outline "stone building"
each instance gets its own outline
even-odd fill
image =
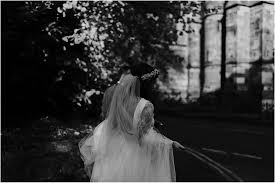
[[[195,21],[190,22],[188,26],[195,30],[192,33],[179,35],[177,45],[172,47],[175,53],[183,58],[183,66],[182,71],[169,70],[171,83],[169,87],[180,92],[183,103],[220,90],[222,94],[222,105],[228,105],[232,107],[237,106],[250,107],[252,111],[267,110],[273,109],[274,101],[273,93],[274,87],[274,2],[270,1],[207,1],[202,3],[202,17],[195,17]],[[177,28],[180,29],[180,24]]]

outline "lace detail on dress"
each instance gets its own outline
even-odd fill
[[[145,106],[142,111],[140,116],[140,120],[138,122],[137,126],[138,132],[138,136],[139,140],[143,137],[154,124],[154,107],[152,103],[151,102],[147,102],[145,105]]]

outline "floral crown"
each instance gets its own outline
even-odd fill
[[[159,75],[159,70],[158,69],[154,69],[152,72],[145,74],[141,76],[141,80],[147,80],[152,78],[156,78],[154,77]]]

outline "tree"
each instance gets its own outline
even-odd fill
[[[69,112],[73,110],[91,111],[99,113],[102,94],[108,86],[116,82],[120,74],[120,68],[130,65],[138,61],[144,61],[154,65],[166,73],[166,67],[176,65],[179,60],[169,49],[169,45],[174,44],[179,32],[176,28],[177,23],[181,21],[185,32],[187,21],[192,21],[192,16],[188,19],[184,18],[186,14],[199,14],[200,4],[195,2],[153,2],[87,1],[68,1],[64,2],[44,1],[40,2],[2,2],[3,28],[2,32],[3,42],[3,57],[7,89],[5,93],[10,115],[17,105],[17,111],[22,111],[23,116],[27,110],[30,117],[36,110],[39,117],[41,111],[54,112]]]

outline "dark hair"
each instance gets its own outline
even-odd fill
[[[131,74],[138,77],[140,81],[140,95],[141,97],[146,99],[154,103],[153,92],[152,88],[155,81],[157,77],[157,75],[149,79],[143,80],[140,78],[144,75],[150,73],[155,70],[155,68],[146,63],[141,62],[134,65],[130,68]]]
[[[150,73],[155,70],[155,68],[146,63],[141,62],[139,63],[138,63],[134,65],[130,68],[132,76],[133,75],[139,77],[140,80],[142,76],[146,74]],[[156,80],[157,76],[156,74],[156,76],[150,79],[150,81],[154,81],[153,82]]]

